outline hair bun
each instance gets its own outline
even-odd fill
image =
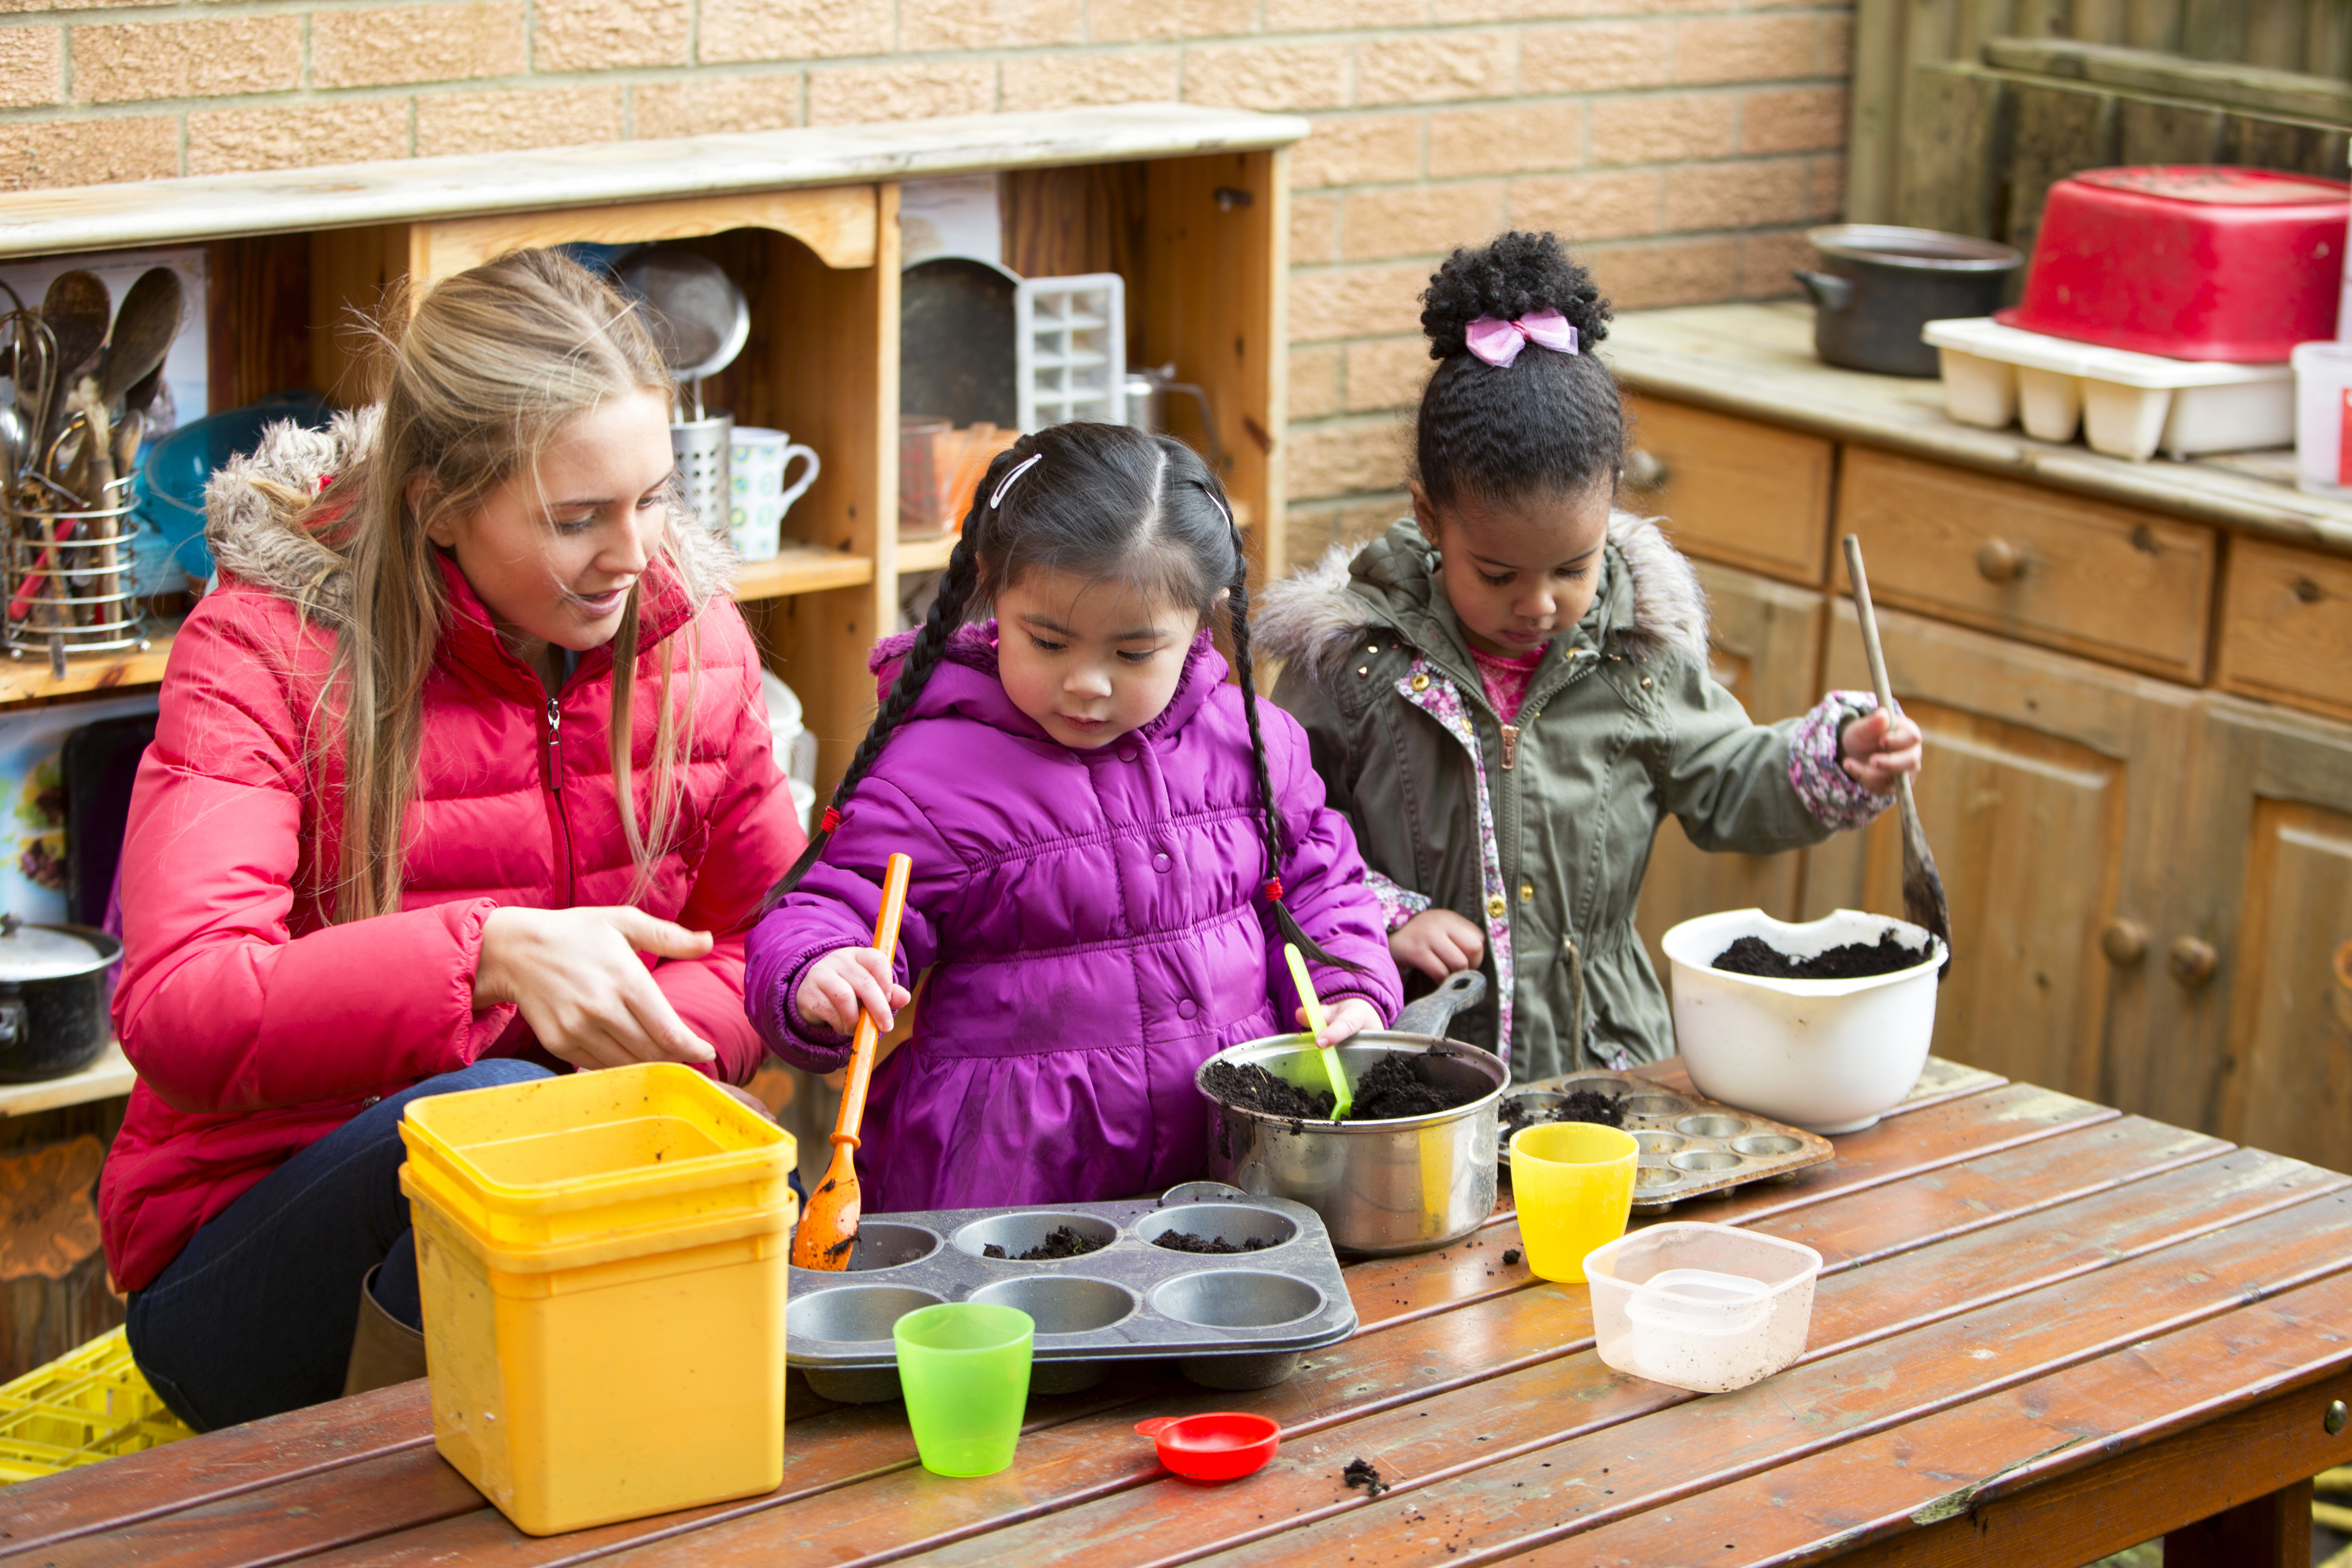
[[[1605,340],[1611,310],[1588,269],[1573,261],[1555,234],[1513,231],[1476,249],[1457,248],[1431,279],[1421,319],[1433,359],[1443,360],[1466,352],[1466,328],[1483,316],[1513,321],[1532,311],[1557,310],[1576,329],[1580,346],[1589,347]]]

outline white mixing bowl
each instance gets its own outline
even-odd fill
[[[1703,916],[1671,928],[1662,942],[1672,968],[1674,1016],[1679,1049],[1696,1088],[1711,1099],[1821,1133],[1852,1132],[1868,1127],[1911,1091],[1928,1056],[1944,945],[1922,928],[1879,915],[1842,909],[1811,923],[1787,924],[1752,909]],[[1922,952],[1920,963],[1885,975],[1847,980],[1790,980],[1748,976],[1714,969],[1711,962],[1739,937],[1754,935],[1783,952],[1801,959],[1846,943],[1874,944],[1891,926],[1898,942]]]

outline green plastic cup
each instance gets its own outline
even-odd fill
[[[1002,1471],[1012,1464],[1025,1409],[1034,1347],[1034,1320],[1016,1308],[961,1301],[922,1308],[900,1317],[893,1328],[901,1387],[923,1468],[938,1475],[978,1478]]]

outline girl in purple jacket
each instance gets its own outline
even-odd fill
[[[876,649],[875,668],[900,668],[811,846],[748,942],[747,1009],[768,1043],[787,1062],[820,1073],[843,1066],[860,1007],[887,1031],[914,974],[929,970],[916,1032],[875,1074],[858,1166],[868,1212],[1081,1201],[1132,1195],[1197,1176],[1206,1156],[1207,1110],[1192,1076],[1218,1049],[1287,1030],[1296,1013],[1281,944],[1300,945],[1328,1010],[1327,1044],[1384,1023],[1400,1004],[1400,981],[1349,825],[1328,807],[1298,724],[1256,695],[1251,670],[1244,550],[1219,482],[1189,447],[1120,426],[1070,423],[1025,437],[989,467],[924,626]],[[907,852],[914,867],[895,967],[870,946],[887,856]],[[1222,613],[1238,658],[1238,688],[1210,635]],[[967,612],[984,604],[996,620],[966,626]]]

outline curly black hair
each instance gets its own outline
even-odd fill
[[[1555,234],[1510,232],[1476,249],[1456,249],[1432,278],[1421,320],[1438,365],[1424,391],[1416,422],[1416,477],[1432,503],[1443,507],[1463,498],[1506,501],[1531,495],[1579,495],[1600,484],[1613,489],[1622,470],[1623,416],[1616,383],[1591,351],[1606,338],[1611,310],[1587,268],[1572,260]],[[1467,352],[1466,328],[1482,316],[1511,321],[1544,310],[1558,310],[1578,332],[1578,353],[1565,353],[1528,344],[1508,368],[1492,365]]]

